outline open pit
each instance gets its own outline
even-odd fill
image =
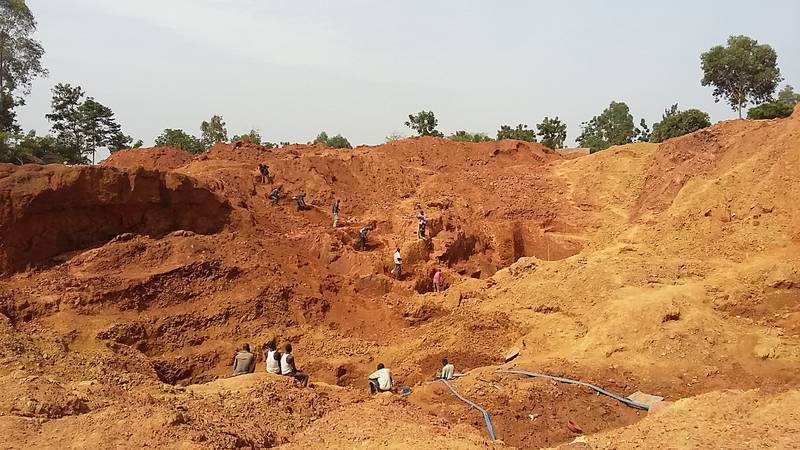
[[[269,150],[249,143],[221,144],[199,158],[168,149],[127,151],[98,167],[0,166],[0,387],[0,430],[11,447],[57,448],[106,446],[183,446],[187,448],[350,448],[354,446],[412,448],[529,448],[565,446],[580,436],[593,448],[665,447],[686,432],[705,443],[698,429],[708,426],[720,446],[737,443],[740,411],[756,411],[761,404],[799,411],[798,269],[800,210],[790,199],[800,196],[800,116],[767,122],[732,121],[661,144],[634,144],[568,160],[537,144],[509,141],[468,144],[432,138],[415,138],[343,152],[319,146],[292,146]],[[647,414],[580,387],[496,373],[499,368],[532,370],[584,380],[625,396],[640,391],[667,399],[660,414]],[[262,346],[272,339],[293,344],[299,368],[312,374],[309,390],[264,372]],[[489,442],[482,416],[431,379],[446,357],[464,374],[453,387],[488,410],[502,444]],[[306,192],[309,211],[297,211],[287,200],[275,206],[265,198],[272,185],[258,183],[254,172],[258,163],[267,162],[276,179],[289,193]],[[397,386],[409,385],[411,395],[367,395],[365,380],[380,361],[390,367]],[[258,350],[258,373],[231,378],[231,358],[244,341]],[[772,414],[767,409],[747,420],[753,446],[778,447],[783,442],[762,422]],[[417,240],[415,214],[422,208],[429,218],[429,238]],[[358,228],[375,223],[366,252],[356,248]],[[393,249],[402,249],[404,277],[393,278]],[[331,229],[330,204],[342,199],[340,227]],[[433,294],[431,276],[436,268],[443,271],[445,291]],[[797,420],[781,421],[782,435],[798,435]],[[714,412],[739,409],[721,419]]]

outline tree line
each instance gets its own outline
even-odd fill
[[[52,89],[51,112],[45,115],[51,125],[51,133],[39,137],[34,130],[25,133],[17,121],[16,109],[25,104],[25,97],[30,94],[33,79],[49,75],[41,64],[44,48],[33,36],[37,28],[34,16],[23,0],[0,0],[0,162],[24,163],[28,162],[84,164],[93,163],[98,149],[105,148],[112,152],[124,149],[141,147],[144,143],[125,134],[112,109],[85,92],[81,86],[59,83]],[[731,36],[725,46],[716,46],[701,55],[702,86],[712,86],[715,101],[725,100],[741,119],[743,109],[752,104],[746,115],[750,119],[766,119],[790,116],[800,97],[788,84],[774,97],[778,85],[783,79],[777,64],[777,55],[772,47],[745,36]],[[628,105],[623,102],[612,101],[602,112],[582,124],[577,144],[594,152],[613,146],[633,142],[659,142],[710,126],[709,114],[696,109],[679,110],[677,103],[666,108],[661,120],[650,128],[642,118],[636,126]],[[229,138],[225,122],[221,115],[215,115],[201,123],[199,138],[181,129],[167,128],[155,139],[155,145],[176,147],[193,153],[204,152],[217,143],[242,140],[270,148],[289,144],[264,141],[257,129]],[[567,134],[566,125],[557,116],[545,118],[533,128],[527,124],[501,125],[495,139],[514,139],[542,144],[553,149],[564,148]],[[405,124],[420,136],[445,137],[436,127],[439,123],[432,111],[424,111],[409,116]],[[349,140],[340,134],[332,136],[324,130],[308,143],[343,149],[353,148]],[[494,139],[485,133],[458,130],[445,138],[459,142],[483,142]],[[387,142],[403,138],[397,133],[387,137]]]

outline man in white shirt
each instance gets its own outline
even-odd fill
[[[439,378],[446,380],[450,380],[454,378],[454,365],[449,363],[446,358],[442,360],[443,367]]]
[[[281,375],[280,361],[281,359],[281,354],[277,352],[276,344],[273,340],[267,344],[267,350],[265,353],[266,371],[269,373]]]
[[[396,252],[394,253],[395,275],[396,279],[400,279],[401,277],[402,263],[402,259],[399,248],[396,248]]]
[[[376,371],[369,376],[369,382],[370,392],[373,394],[380,392],[387,392],[392,390],[393,383],[390,369],[386,368],[383,363],[379,363]]]

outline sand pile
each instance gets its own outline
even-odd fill
[[[171,147],[153,147],[151,148],[140,148],[123,150],[113,153],[101,163],[102,166],[119,168],[120,169],[130,169],[143,168],[147,170],[160,170],[164,171],[173,170],[186,164],[195,156],[183,150]]]

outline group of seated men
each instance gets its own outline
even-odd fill
[[[271,341],[265,345],[264,352],[266,371],[273,374],[293,377],[303,387],[308,387],[309,375],[297,369],[292,351],[292,344],[287,342],[283,353],[278,352],[275,341]],[[369,387],[370,393],[393,392],[393,382],[391,370],[382,363],[378,363],[376,371],[369,375]],[[233,376],[248,374],[255,372],[257,358],[251,351],[249,343],[244,343],[233,359]],[[454,366],[446,359],[442,359],[443,366],[441,372],[437,374],[435,378],[449,380],[454,378]]]
[[[297,369],[292,351],[292,347],[291,343],[287,343],[283,353],[278,352],[276,344],[273,340],[265,345],[264,352],[266,371],[277,375],[290,376],[299,382],[301,386],[307,387],[309,379],[309,375]],[[235,355],[233,363],[233,375],[235,376],[247,374],[255,372],[256,363],[257,357],[252,353],[248,343],[244,343],[241,350]]]

